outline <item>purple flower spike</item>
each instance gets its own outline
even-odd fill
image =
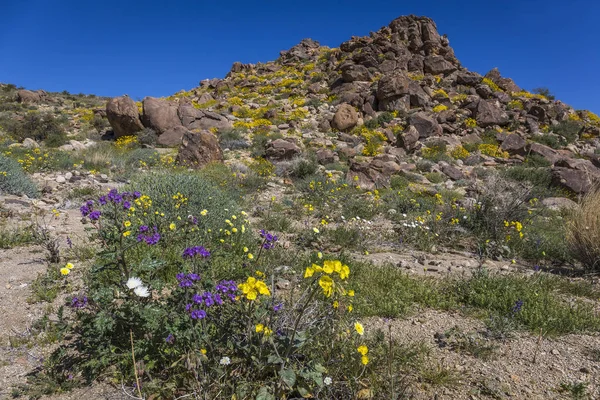
[[[173,344],[175,341],[175,337],[170,333],[165,339],[166,343],[169,344]]]
[[[95,221],[96,221],[100,218],[101,214],[101,212],[97,210],[93,211],[88,215],[90,220]]]

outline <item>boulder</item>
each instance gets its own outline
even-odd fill
[[[445,163],[441,165],[441,171],[451,179],[455,181],[465,179],[465,176],[461,170],[449,164]]]
[[[418,113],[411,115],[408,121],[410,125],[417,129],[419,134],[419,138],[427,138],[433,136],[441,136],[443,132],[442,128],[435,119],[424,112],[418,112]]]
[[[335,162],[336,160],[336,156],[334,152],[328,149],[321,149],[316,152],[316,154],[317,160],[319,164],[324,165],[330,164]]]
[[[585,170],[577,170],[561,167],[552,169],[552,180],[553,184],[563,187],[577,194],[584,194],[590,191],[599,181],[599,177],[597,174],[593,174]]]
[[[297,155],[301,153],[300,147],[290,139],[277,139],[267,144],[266,151],[266,156],[268,159],[279,160],[288,160],[293,158]]]
[[[472,72],[459,72],[456,77],[456,81],[458,85],[474,86],[478,85],[482,80],[482,78],[479,74]]]
[[[392,73],[384,75],[379,81],[376,96],[379,101],[379,107],[380,111],[390,111],[394,109],[388,106],[395,100],[410,94],[409,89],[411,80],[408,77],[404,72],[399,70]]]
[[[160,134],[157,139],[157,144],[167,147],[176,147],[181,145],[184,135],[191,131],[180,125],[169,129]]]
[[[191,103],[184,101],[180,101],[178,109],[178,115],[181,121],[181,124],[186,128],[190,130],[201,130],[215,128],[222,130],[231,129],[233,126],[231,122],[225,117],[217,113],[206,110],[200,110],[195,108]]]
[[[23,89],[17,91],[17,101],[21,103],[37,103],[41,101],[41,97],[40,93],[27,90]]]
[[[408,152],[412,151],[414,150],[419,139],[419,131],[415,127],[411,125],[399,135],[399,142],[398,144]]]
[[[344,103],[339,106],[331,122],[331,127],[341,131],[345,131],[352,128],[357,125],[358,121],[358,114],[355,109],[350,104]]]
[[[544,199],[541,201],[542,205],[551,210],[559,211],[563,209],[569,210],[578,209],[578,204],[572,200],[568,198],[558,197],[550,197]]]
[[[429,73],[436,75],[441,74],[447,74],[457,70],[457,66],[448,61],[444,57],[437,55],[433,55],[425,58],[423,63],[424,67],[424,72]]]
[[[183,135],[182,142],[176,160],[177,164],[192,168],[199,168],[211,162],[223,162],[223,153],[219,146],[217,137],[209,131],[192,132],[188,131]]]
[[[529,153],[534,154],[540,156],[544,158],[548,161],[553,164],[561,158],[561,157],[557,151],[553,149],[548,146],[537,143],[532,143],[529,147]]]
[[[342,78],[345,82],[364,81],[371,81],[371,75],[367,68],[363,65],[350,64],[342,68]]]
[[[181,121],[178,115],[178,106],[172,102],[152,97],[147,97],[142,100],[143,109],[142,122],[146,128],[150,128],[159,134],[178,126],[182,126]]]
[[[131,98],[126,95],[124,96],[116,97],[109,100],[106,107],[106,112],[107,118],[114,132],[115,139],[122,136],[133,135],[144,129],[144,127],[141,121],[137,105]]]
[[[511,154],[518,154],[524,156],[526,152],[527,143],[522,137],[517,134],[509,134],[505,136],[505,137],[501,145],[501,149]]]
[[[484,128],[495,125],[506,126],[509,122],[509,118],[506,112],[505,112],[491,102],[482,99],[466,107],[471,109],[473,116],[477,121],[477,125]]]

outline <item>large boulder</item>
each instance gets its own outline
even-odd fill
[[[41,101],[41,97],[42,97],[39,92],[35,92],[23,89],[17,91],[17,101],[21,103],[37,103]]]
[[[457,66],[438,55],[432,55],[434,56],[429,56],[424,59],[424,71],[435,75],[442,74],[447,74],[453,72],[457,70]]]
[[[159,135],[168,130],[181,125],[181,121],[178,115],[178,106],[172,102],[152,97],[145,97],[142,103],[143,107],[142,123],[143,121],[144,126],[152,129],[158,133]]]
[[[134,135],[138,132],[144,129],[136,103],[129,96],[125,95],[124,96],[116,97],[109,100],[106,107],[106,112],[107,118],[114,132],[115,138],[123,136]]]
[[[589,171],[583,170],[578,170],[561,167],[559,167],[552,170],[552,180],[555,185],[561,186],[577,194],[584,194],[590,191],[599,181],[599,176],[595,174],[591,174]]]
[[[409,94],[409,89],[411,81],[409,77],[402,71],[394,71],[393,73],[384,75],[379,81],[376,96],[379,101],[380,110],[383,111],[388,110],[388,105],[395,100]]]
[[[219,130],[231,129],[233,126],[231,122],[225,117],[219,114],[210,111],[197,109],[190,103],[185,101],[181,101],[178,108],[178,114],[182,125],[189,130],[217,128]]]
[[[371,81],[371,75],[367,68],[363,65],[350,64],[342,68],[342,78],[345,82],[364,81]]]
[[[527,145],[526,141],[522,137],[517,134],[507,134],[504,139],[501,145],[501,149],[511,154],[516,154],[524,156],[526,153],[526,149]]]
[[[414,150],[418,141],[420,136],[419,131],[415,127],[411,125],[399,135],[398,139],[399,141],[399,145],[403,148],[408,152],[410,152]]]
[[[270,159],[279,160],[288,160],[293,158],[301,152],[300,147],[290,139],[286,140],[282,139],[276,139],[268,144],[266,148],[266,157]]]
[[[471,109],[473,117],[477,120],[477,125],[484,128],[495,125],[506,126],[509,122],[509,118],[506,112],[491,102],[482,99],[467,107]]]
[[[189,132],[189,130],[180,125],[169,129],[160,134],[157,139],[157,144],[167,147],[176,147],[181,145],[183,137]]]
[[[341,131],[345,131],[352,128],[357,125],[358,121],[358,114],[353,106],[349,104],[345,103],[339,106],[331,122],[332,129],[333,128]]]
[[[418,113],[411,115],[408,122],[412,126],[417,130],[419,134],[419,138],[427,138],[433,136],[441,136],[443,132],[442,128],[435,119],[424,112],[418,112]]]
[[[192,168],[199,168],[211,162],[219,162],[223,161],[223,153],[219,146],[218,140],[215,135],[208,131],[193,132],[188,131],[183,135],[182,142],[176,160],[178,164]]]

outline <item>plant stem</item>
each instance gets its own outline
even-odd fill
[[[130,331],[130,336],[131,346],[133,365],[135,378],[136,380],[136,385],[138,392],[139,397],[140,399],[144,398],[142,396],[141,389],[137,372],[137,368],[135,358],[134,351],[133,334],[131,328]]]

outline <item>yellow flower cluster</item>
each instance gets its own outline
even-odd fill
[[[347,279],[350,273],[350,270],[348,266],[343,264],[338,260],[328,260],[323,262],[323,266],[313,264],[305,270],[304,278],[310,278],[316,273],[323,273],[319,279],[319,286],[323,289],[323,294],[327,297],[331,297],[335,289],[335,283],[331,276],[332,274],[337,273],[342,280]]]
[[[495,92],[502,91],[502,89],[495,83],[490,79],[488,78],[483,78],[482,83],[488,86],[491,90]]]
[[[455,159],[459,159],[463,160],[467,158],[470,154],[468,150],[467,150],[461,145],[455,147],[455,148],[451,150],[450,155]]]
[[[367,365],[369,363],[369,359],[367,355],[368,353],[368,348],[366,345],[362,345],[357,348],[357,352],[361,355],[361,362],[363,365]]]
[[[509,156],[508,152],[502,151],[499,147],[499,146],[492,144],[487,144],[483,143],[485,144],[481,144],[477,147],[482,154],[487,155],[491,157],[502,158],[508,158]]]
[[[447,93],[444,89],[438,89],[433,92],[433,97],[449,98],[447,97],[449,97]]]
[[[182,194],[179,192],[171,197],[176,201],[175,208],[178,209],[187,204],[188,198],[187,198]]]
[[[262,324],[258,324],[255,326],[255,330],[257,333],[261,333],[266,337],[267,337],[271,335],[273,331],[269,328],[267,327]]]
[[[523,227],[522,223],[518,221],[514,221],[508,222],[510,221],[504,221],[504,226],[508,228],[513,228],[513,226],[516,232],[517,232],[520,239],[521,239],[525,236],[524,235],[522,231]],[[507,241],[511,239],[511,235],[507,235],[506,238]]]
[[[451,100],[452,103],[461,103],[467,99],[467,94],[462,93],[452,97]]]
[[[467,118],[465,121],[465,126],[468,128],[473,128],[477,126],[477,121],[475,119],[471,118]]]
[[[243,294],[248,300],[253,301],[257,299],[258,295],[270,296],[271,295],[270,291],[264,281],[258,280],[253,277],[248,277],[246,282],[239,284],[238,287],[242,292]]]
[[[64,276],[68,275],[69,274],[71,270],[74,266],[72,263],[67,263],[64,267],[60,269],[60,273]]]
[[[509,109],[516,109],[523,110],[524,108],[524,107],[523,103],[519,100],[515,100],[517,99],[509,101],[508,106]]]
[[[49,168],[51,159],[48,153],[43,154],[39,148],[36,148],[24,154],[23,158],[17,160],[22,167],[24,171],[31,172],[38,170],[41,170]]]
[[[432,111],[438,113],[446,110],[449,108],[446,105],[440,104],[436,106],[432,109]]]
[[[256,119],[254,120],[249,122],[241,121],[235,121],[233,125],[237,128],[244,128],[251,129],[264,126],[268,126],[272,125],[271,121],[270,121],[266,119]]]
[[[132,135],[128,135],[126,136],[122,136],[116,139],[114,144],[116,148],[120,149],[124,149],[132,147],[136,145],[137,145],[138,141],[137,137]]]

